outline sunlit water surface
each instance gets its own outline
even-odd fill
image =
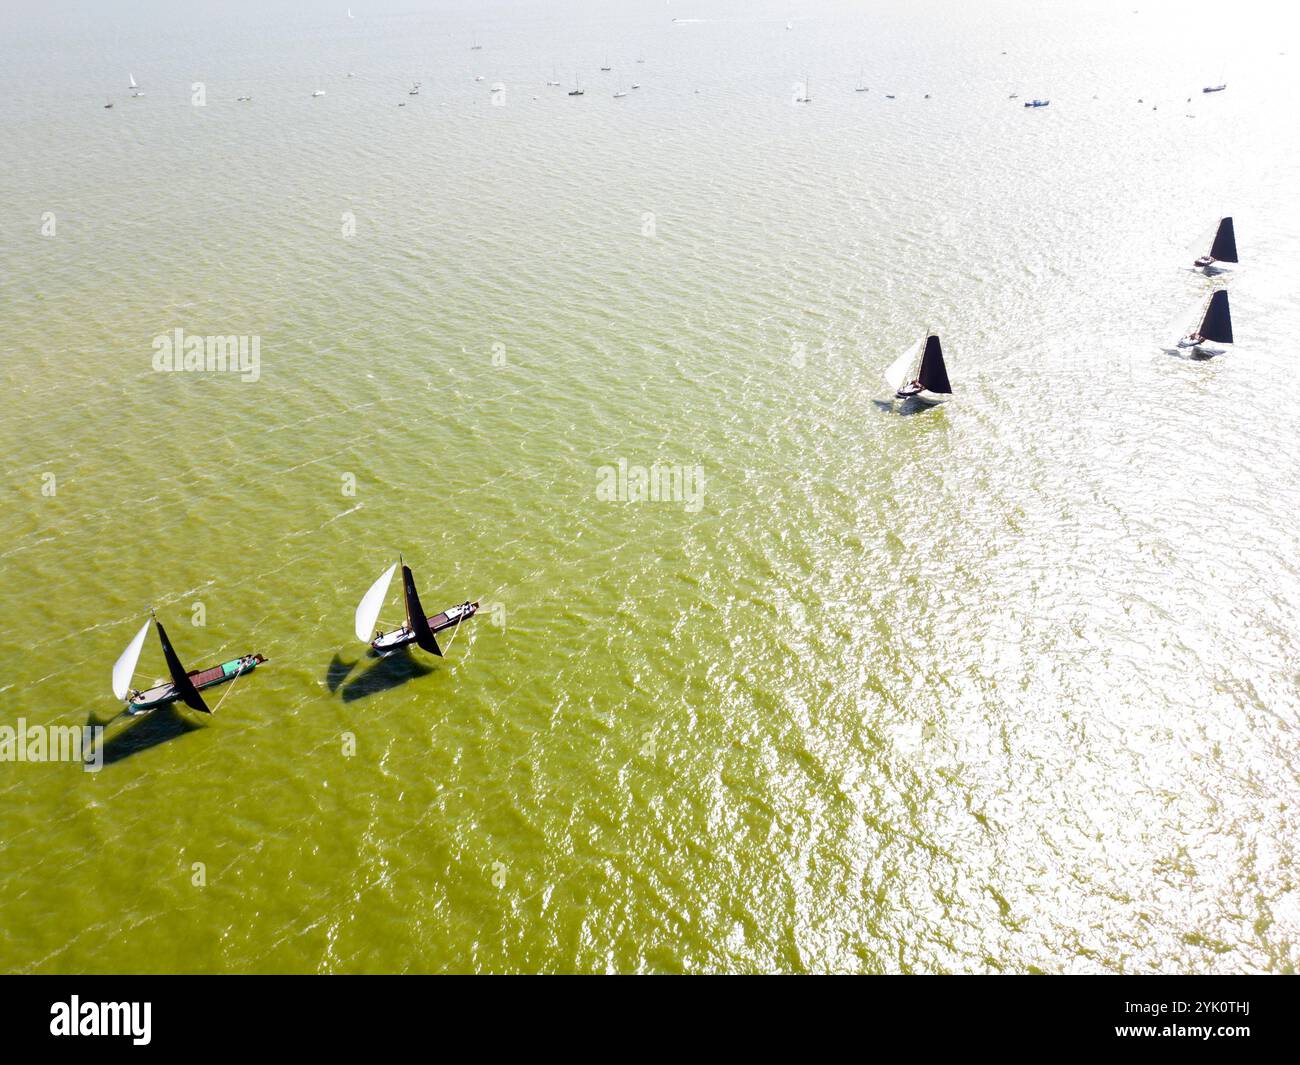
[[[1300,667],[1296,361],[1300,162],[1294,130],[1297,41],[1262,8],[1204,3],[683,2],[352,3],[128,4],[20,1],[0,14],[0,433],[5,495],[0,521],[0,724],[80,724],[114,715],[108,670],[152,604],[191,668],[261,650],[269,665],[213,694],[214,718],[167,711],[107,738],[108,765],[0,763],[0,969],[24,971],[1292,971],[1296,964]],[[375,667],[351,632],[356,600],[401,550],[433,610],[473,595],[486,604],[446,655]],[[1211,283],[1186,271],[1196,239],[1231,212],[1247,264],[1231,281],[1236,350],[1213,363],[1173,359],[1158,343]],[[927,327],[943,334],[957,402],[922,414],[883,408],[882,367]],[[260,337],[260,376],[153,372],[153,337],[172,331]],[[599,500],[599,468],[619,462],[702,467],[703,504]],[[165,670],[153,641],[140,665],[142,683]]]

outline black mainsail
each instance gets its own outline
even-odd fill
[[[1211,297],[1208,303],[1198,331],[1200,337],[1204,340],[1221,343],[1233,343],[1232,325],[1227,290],[1219,289]]]
[[[176,694],[191,708],[206,713],[211,713],[176,654],[169,640],[162,624],[155,619],[157,629],[164,656],[169,669]]]
[[[402,569],[407,622],[419,647],[442,658],[442,652],[430,628],[427,617],[421,605],[410,568],[403,563]]]
[[[1219,262],[1234,263],[1239,262],[1234,230],[1233,219],[1229,216],[1221,219],[1215,238],[1209,253],[1211,258]]]
[[[931,334],[927,338],[918,376],[918,381],[924,390],[939,394],[951,394],[952,390],[946,370],[938,336]]]

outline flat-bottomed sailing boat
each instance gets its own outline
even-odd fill
[[[432,618],[426,616],[421,605],[411,570],[400,559],[374,582],[358,605],[354,620],[354,629],[358,639],[368,643],[376,654],[382,657],[392,654],[414,643],[421,648],[441,658],[443,653],[435,638],[437,633],[456,626],[475,615],[479,607],[478,601],[467,601],[447,609]],[[399,565],[402,572],[406,621],[402,626],[386,633],[376,628],[378,617],[392,579]]]
[[[1235,266],[1239,263],[1233,220],[1231,216],[1220,219],[1214,238],[1208,253],[1197,258],[1192,267],[1207,274],[1222,272],[1226,266]]]
[[[193,709],[206,713],[212,713],[198,692],[233,679],[267,661],[262,654],[249,654],[204,670],[186,671],[173,648],[163,626],[150,611],[150,616],[116,662],[112,672],[113,691],[118,698],[126,701],[125,714],[135,716],[179,699]],[[151,624],[155,626],[171,679],[144,690],[133,689],[130,684]]]
[[[1227,349],[1225,345],[1233,345],[1233,331],[1227,290],[1219,288],[1209,297],[1199,315],[1193,320],[1196,324],[1176,342],[1175,350],[1188,352],[1193,355],[1204,357],[1224,354]]]
[[[899,400],[913,399],[923,404],[932,405],[942,404],[952,398],[952,391],[944,362],[939,336],[929,333],[925,338],[912,346],[887,369],[885,376],[886,381],[895,391],[895,398]],[[917,363],[918,352],[920,356],[919,367]]]

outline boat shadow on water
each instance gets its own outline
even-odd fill
[[[171,704],[139,717],[120,716],[106,725],[91,713],[86,724],[92,726],[103,726],[105,730],[98,749],[105,766],[119,762],[133,755],[152,748],[191,732],[201,730],[205,727],[190,720]]]
[[[912,398],[899,401],[893,401],[876,399],[872,401],[878,410],[884,413],[890,413],[903,417],[930,412],[942,409],[942,405],[925,403]]]
[[[339,692],[343,701],[348,703],[395,688],[423,676],[436,672],[436,669],[419,661],[405,650],[379,659],[374,665],[348,680],[353,671],[363,662],[364,658],[348,663],[336,654],[327,669],[326,684],[331,694]]]

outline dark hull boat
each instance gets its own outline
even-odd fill
[[[1220,220],[1209,252],[1197,258],[1194,263],[1194,268],[1209,274],[1221,272],[1226,266],[1236,266],[1239,261],[1235,237],[1235,231],[1232,217],[1228,216]]]
[[[264,663],[266,659],[262,654],[249,654],[204,670],[186,671],[173,648],[162,624],[152,615],[119,658],[113,669],[113,689],[118,698],[126,700],[125,714],[135,716],[172,702],[181,701],[193,709],[206,713],[212,712],[199,694],[200,690],[230,681]],[[144,690],[132,689],[130,683],[140,656],[150,625],[155,626],[171,680]]]
[[[196,691],[215,686],[235,678],[244,673],[251,672],[256,666],[267,662],[262,654],[253,654],[201,671],[192,671],[188,675],[191,685]],[[182,698],[181,694],[173,681],[133,694],[126,713],[134,715]]]
[[[886,372],[886,381],[895,391],[895,398],[899,400],[912,399],[923,404],[934,405],[942,404],[952,398],[952,391],[938,336],[930,334],[922,341],[917,343],[892,364]],[[917,362],[918,351],[920,355],[919,366]],[[910,372],[916,367],[915,373]]]
[[[1224,91],[1226,88],[1226,83],[1212,86],[1203,87],[1202,92],[1207,94]]]
[[[387,632],[375,629],[379,613],[398,563],[391,567],[373,584],[357,607],[354,626],[358,638],[368,643],[377,655],[387,656],[415,644],[425,650],[442,658],[443,652],[435,637],[437,633],[453,628],[475,615],[480,607],[477,601],[467,601],[451,607],[432,617],[425,614],[419,599],[411,570],[399,560],[402,572],[406,622],[398,628]]]
[[[1227,289],[1218,289],[1211,296],[1198,317],[1194,319],[1197,324],[1177,341],[1174,350],[1201,357],[1225,354],[1227,347],[1234,342],[1228,295]]]

